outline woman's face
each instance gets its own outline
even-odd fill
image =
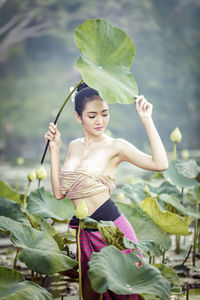
[[[81,120],[83,128],[85,133],[92,135],[96,135],[97,136],[102,134],[105,130],[109,121],[109,115],[108,106],[106,102],[101,100],[102,99],[98,96],[94,98],[94,100],[87,102],[83,111],[82,114]]]

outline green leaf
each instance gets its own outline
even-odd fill
[[[161,194],[165,194],[180,195],[180,193],[176,186],[174,185],[173,185],[167,181],[163,182],[160,186],[156,187],[150,187],[150,190],[158,195]]]
[[[151,217],[151,218],[154,222],[156,224],[164,231],[173,234],[185,235],[189,235],[188,228],[188,218],[184,217],[181,217],[178,215],[168,211],[162,211],[159,206],[156,199],[148,197],[142,201],[141,206],[141,207],[146,214]]]
[[[160,245],[159,245],[152,241],[148,240],[141,243],[136,243],[132,241],[131,241],[124,237],[124,245],[126,248],[133,249],[140,249],[143,255],[145,252],[149,254],[147,255],[154,256],[162,256],[164,252],[161,250]]]
[[[38,273],[41,273],[49,275],[58,272],[73,268],[77,263],[77,262],[64,254],[59,248],[55,240],[47,234],[43,232],[37,230],[31,227],[2,216],[0,219],[0,230],[10,235],[10,238],[14,245],[14,246],[24,249],[20,252],[19,259],[27,265],[31,269]]]
[[[163,276],[164,277],[171,283],[170,293],[171,295],[178,294],[182,294],[181,282],[176,273],[174,270],[165,264],[153,264],[153,266],[159,269]],[[160,298],[154,295],[146,294],[142,294],[142,297],[146,300],[160,300]]]
[[[134,95],[138,94],[137,86],[134,78],[129,69],[135,54],[135,47],[129,36],[122,30],[113,26],[103,19],[94,19],[86,21],[75,29],[74,34],[74,39],[77,47],[82,54],[77,61],[76,65],[81,74],[84,81],[91,87],[98,90],[100,96],[108,103],[119,103],[128,104],[134,101]]]
[[[33,296],[34,294],[34,299],[43,300],[49,300],[53,299],[52,294],[48,293],[46,289],[35,283],[28,281],[25,280],[21,273],[15,270],[8,268],[4,267],[0,267],[0,299],[5,300],[33,300]]]
[[[0,196],[4,198],[7,198],[14,201],[15,202],[20,204],[21,202],[21,198],[22,200],[23,195],[21,195],[18,193],[13,189],[6,183],[2,181],[0,181]]]
[[[171,294],[180,294],[182,293],[181,282],[175,271],[170,267],[165,264],[159,263],[161,264],[153,264],[153,266],[159,269],[162,274],[171,284]]]
[[[40,215],[45,218],[52,218],[59,221],[64,219],[67,223],[74,213],[74,207],[72,201],[66,198],[65,198],[61,200],[57,200],[51,193],[47,191],[46,191],[43,186],[42,188],[38,189],[30,194],[28,200],[27,210],[31,212],[32,214],[36,214]]]
[[[134,184],[127,184],[122,186],[122,190],[124,191],[126,197],[127,197],[135,204],[140,207],[140,205],[143,199],[145,199],[146,195],[144,191],[144,188],[146,184],[142,183],[136,183]]]
[[[177,170],[179,174],[184,175],[182,176],[187,177],[193,179],[197,177],[200,172],[200,168],[197,164],[195,160],[191,159],[190,160],[182,161],[177,161],[176,166],[176,170]]]
[[[30,225],[29,221],[27,219],[23,213],[22,213],[21,209],[21,205],[11,200],[1,197],[0,198],[0,216],[4,216],[14,220],[20,222],[24,224]]]
[[[132,253],[124,254],[119,250],[113,246],[107,246],[97,253],[93,253],[89,262],[89,268],[88,275],[90,279],[93,289],[99,293],[105,293],[108,289],[111,290],[118,295],[124,295],[148,293],[149,294],[157,295],[164,300],[170,299],[169,295],[170,293],[170,285],[169,281],[164,278],[161,274],[159,270],[154,267],[146,262],[142,260],[142,266],[138,268],[138,262],[139,260],[136,254]]]
[[[168,170],[164,171],[164,175],[165,177],[169,177],[172,181],[175,184],[182,187],[189,187],[194,186],[199,184],[197,180],[195,179],[186,177],[179,173],[177,169],[177,164],[178,164],[181,162],[177,160],[174,160],[170,162]]]
[[[155,224],[149,216],[144,213],[141,209],[142,208],[134,208],[129,205],[118,202],[116,202],[116,203],[120,210],[127,218],[133,227],[137,236],[138,240],[141,242],[148,240],[154,241],[154,242],[162,247],[166,250],[168,250],[171,246],[171,240],[168,235]]]
[[[186,216],[189,216],[193,218],[197,218],[200,219],[200,214],[195,212],[192,208],[188,207],[183,207],[185,206],[181,205],[179,201],[177,199],[179,198],[168,194],[160,194],[159,197],[159,199],[166,203],[170,204],[171,205],[177,209],[180,213]]]

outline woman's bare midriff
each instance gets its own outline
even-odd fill
[[[84,200],[86,205],[87,205],[88,209],[88,216],[90,216],[105,202],[110,198],[109,190],[106,190],[99,193],[89,197],[78,199],[72,200],[75,208],[76,209],[82,200]]]

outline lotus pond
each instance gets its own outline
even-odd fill
[[[131,262],[138,262],[138,257],[133,253],[124,255],[118,250],[129,248],[135,249],[135,245],[121,235],[119,239],[116,239],[115,228],[110,224],[99,223],[93,226],[98,226],[108,246],[99,253],[91,257],[89,276],[96,291],[102,293],[108,288],[119,293],[138,293],[146,299],[169,299],[169,295],[176,299],[185,299],[188,292],[190,300],[199,298],[200,282],[199,195],[199,163],[194,160],[172,160],[169,169],[162,173],[149,172],[124,164],[120,169],[118,175],[118,187],[113,194],[113,198],[120,209],[129,220],[136,232],[139,242],[139,246],[144,257],[142,268],[130,267]],[[71,203],[66,199],[58,201],[52,196],[49,178],[43,181],[39,189],[35,181],[30,185],[30,189],[27,199],[27,206],[23,208],[23,201],[27,183],[26,175],[33,166],[13,166],[6,164],[1,167],[0,197],[0,228],[1,232],[0,249],[0,296],[4,299],[8,299],[12,290],[16,295],[15,299],[34,299],[26,297],[38,296],[42,299],[78,299],[78,269],[75,257],[76,247],[74,233],[67,226],[68,220],[75,213]],[[109,280],[113,267],[115,263],[116,282]],[[91,227],[91,220],[87,218],[83,221],[87,227]],[[122,265],[128,275],[126,279],[120,275],[122,272]],[[107,279],[105,286],[100,285],[102,277]],[[103,271],[97,272],[104,265]],[[139,279],[142,275],[143,283]]]

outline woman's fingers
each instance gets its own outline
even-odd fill
[[[48,130],[44,136],[45,140],[48,141],[48,140],[53,141],[55,138],[55,136],[57,132],[57,125],[51,122],[50,121]]]

